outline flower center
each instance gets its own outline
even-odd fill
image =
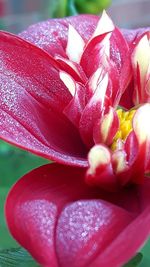
[[[111,148],[113,151],[120,147],[120,146],[126,139],[126,138],[130,132],[131,132],[133,128],[132,127],[132,120],[136,110],[124,111],[123,109],[119,109],[118,108],[117,113],[119,120],[119,128],[115,136],[114,137],[113,142],[111,146]]]

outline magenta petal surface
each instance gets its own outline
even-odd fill
[[[30,42],[35,44],[48,52],[52,55],[60,55],[64,57],[66,57],[65,49],[66,49],[68,33],[68,27],[70,23],[79,33],[85,41],[88,41],[94,31],[99,18],[98,16],[88,15],[78,15],[80,16],[76,16],[60,19],[51,19],[47,21],[41,22],[31,26],[25,31],[20,34],[21,37]]]
[[[6,215],[9,228],[12,234],[20,243],[23,246],[44,266],[49,266],[53,267],[59,266],[57,259],[55,248],[55,236],[56,226],[59,214],[63,207],[67,203],[76,199],[86,197],[91,194],[83,181],[83,177],[84,169],[72,168],[66,168],[63,166],[55,164],[50,164],[37,169],[26,175],[18,182],[16,184],[10,192],[6,204]]]
[[[47,53],[31,44],[11,34],[0,32],[0,39],[1,60],[0,77],[0,137],[5,140],[46,158],[69,164],[82,165],[82,166],[87,165],[85,157],[85,149],[83,145],[78,132],[75,128],[61,112],[71,99],[71,95],[59,77],[59,71],[57,68],[57,64],[54,59],[50,57]]]
[[[67,42],[68,26],[70,24],[81,34],[82,38],[87,42],[92,35],[95,29],[99,19],[99,16],[89,15],[78,15],[80,16],[76,16],[60,19],[52,19],[45,21],[32,25],[26,30],[19,34],[21,37],[30,42],[42,48],[48,52],[52,55],[61,55],[65,57],[66,57],[65,49],[66,47]],[[124,36],[128,43],[129,44],[131,44],[137,36],[141,35],[145,32],[150,30],[150,28],[140,28],[138,29],[131,29],[133,30],[126,29],[122,29],[121,33],[122,32]]]
[[[105,249],[118,234],[130,223],[132,216],[126,211],[120,208],[102,200],[86,200],[75,202],[67,206],[63,211],[59,218],[58,223],[56,235],[56,249],[58,256],[59,262],[62,267],[70,266],[75,267],[84,266],[88,266],[94,260],[97,255],[101,254]],[[100,262],[99,266],[102,266]]]
[[[75,267],[101,267],[99,266],[120,267],[136,253],[139,248],[148,237],[150,232],[150,184],[149,179],[145,178],[145,182],[143,186],[126,188],[118,193],[107,193],[103,190],[88,187],[84,182],[84,169],[51,164],[39,168],[26,175],[17,182],[10,192],[6,204],[6,216],[9,228],[12,234],[18,241],[23,246],[30,251],[30,252],[41,265],[47,267],[66,267],[70,266]]]
[[[110,266],[113,267],[118,267],[122,266],[132,258],[135,253],[141,246],[149,236],[150,232],[150,207],[149,207],[130,224],[126,227],[126,228],[112,243],[109,247],[90,264],[89,267],[97,267],[101,266],[106,267]]]
[[[146,28],[130,29],[122,29],[122,33],[127,41],[129,45],[133,43],[135,39],[144,33],[148,31],[150,31],[150,27],[146,27]]]

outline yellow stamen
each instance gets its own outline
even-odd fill
[[[125,111],[121,109],[119,109],[118,108],[117,113],[119,120],[119,128],[113,140],[113,142],[111,146],[111,148],[113,151],[117,149],[118,145],[118,141],[120,141],[124,142],[129,134],[132,130],[132,120],[136,110]]]

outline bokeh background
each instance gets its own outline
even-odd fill
[[[9,234],[5,223],[4,214],[4,204],[7,193],[14,182],[21,176],[30,170],[36,167],[49,162],[41,158],[35,156],[31,154],[15,148],[1,141],[0,142],[0,250],[12,247],[18,247],[18,245]],[[51,17],[61,16],[65,16],[64,6],[67,2],[67,0],[63,1],[59,0],[0,0],[0,29],[12,32],[17,33],[23,30],[31,24],[35,23],[41,20],[45,20]],[[111,0],[100,0],[102,1],[97,0],[94,2],[101,2],[97,9],[98,15],[101,7],[109,5],[108,12],[111,16],[113,20],[119,27],[128,28],[133,28],[150,26],[150,0]],[[144,255],[144,259],[140,266],[146,267],[150,267],[150,242],[148,242],[142,251]]]
[[[0,28],[16,33],[23,30],[29,25],[38,22],[39,20],[43,20],[53,16],[55,13],[59,14],[58,9],[58,4],[61,10],[61,2],[66,2],[67,0],[61,1],[63,0],[0,0]],[[104,6],[111,2],[111,4],[108,11],[111,16],[116,24],[121,27],[133,28],[146,26],[150,24],[150,1],[148,0],[99,0],[95,2],[101,2],[101,6]]]

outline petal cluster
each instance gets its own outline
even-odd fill
[[[6,216],[9,228],[13,236],[45,267],[101,267],[119,267],[129,260],[148,237],[150,230],[149,179],[145,176],[150,170],[150,124],[148,119],[150,115],[149,92],[150,88],[149,77],[149,63],[150,55],[149,30],[120,31],[104,11],[101,17],[85,15],[61,19],[55,19],[32,26],[18,36],[4,32],[0,32],[0,138],[31,152],[57,162],[57,164],[44,166],[26,175],[18,181],[11,190],[6,203]]]
[[[26,175],[17,182],[10,192],[6,205],[6,216],[10,230],[13,235],[38,261],[42,266],[51,267],[49,266],[66,267],[70,266],[77,267],[93,267],[103,266],[120,267],[131,258],[148,236],[150,228],[150,193],[149,195],[150,186],[149,179],[145,179],[143,186],[138,186],[124,189],[117,193],[111,193],[95,188],[89,188],[84,182],[84,172],[83,168],[79,168],[63,166],[56,164],[50,164],[39,168]]]

